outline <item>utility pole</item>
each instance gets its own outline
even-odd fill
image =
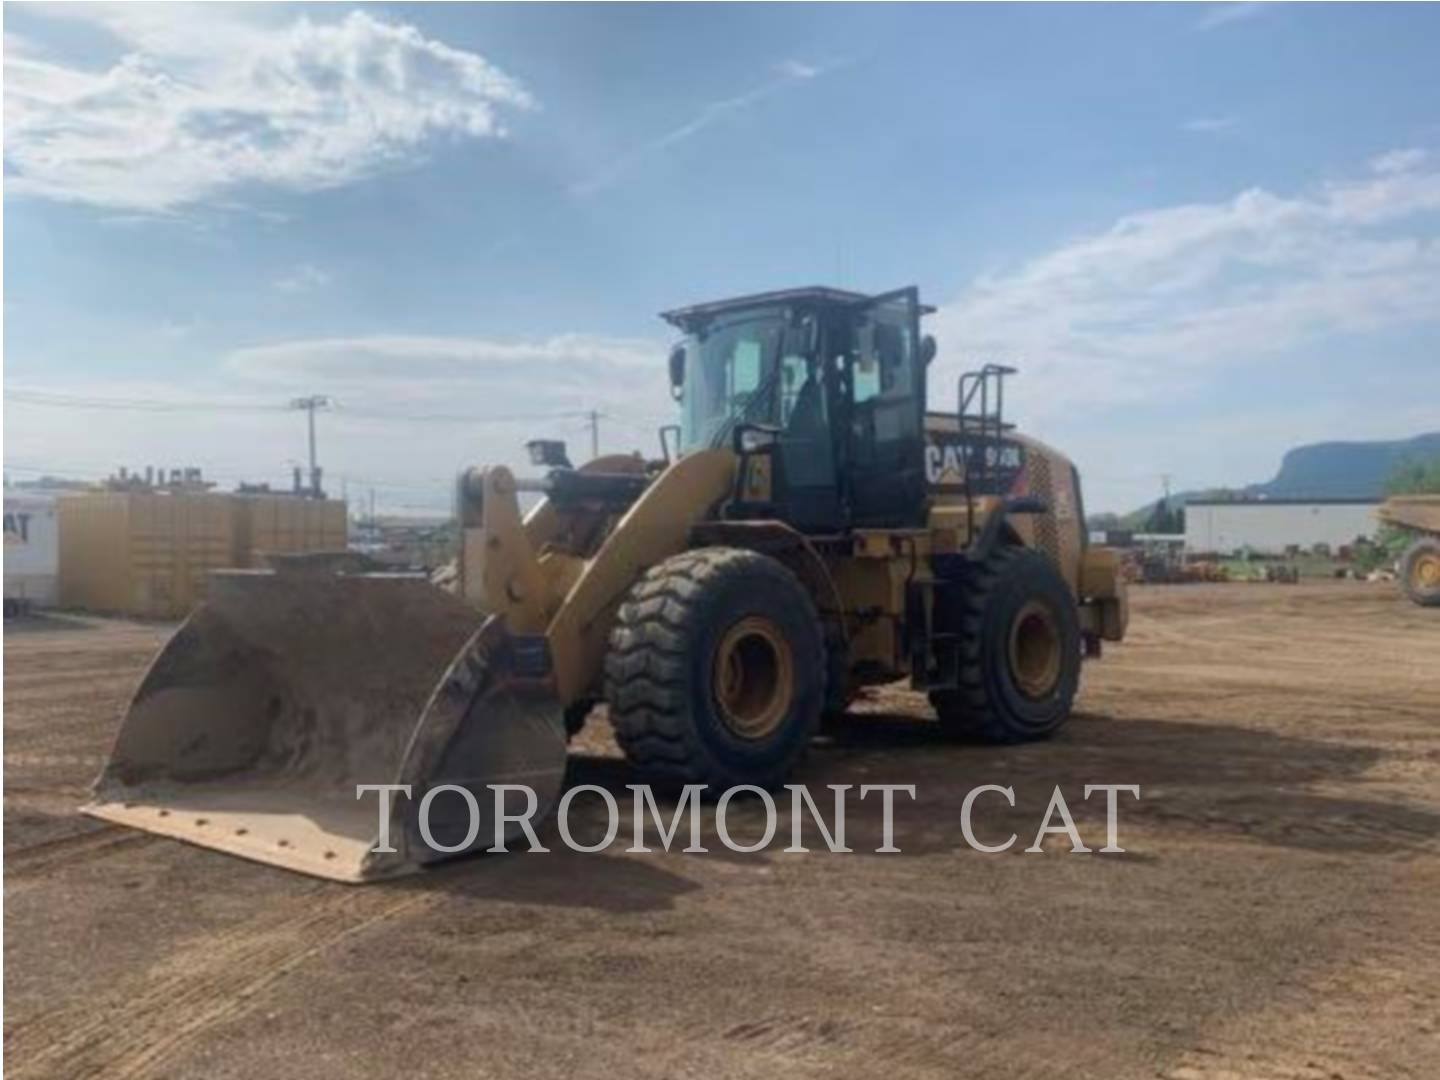
[[[599,458],[599,423],[600,415],[598,411],[593,409],[589,411],[589,423],[591,435],[591,459]]]
[[[308,427],[309,482],[311,498],[321,498],[320,472],[317,466],[316,448],[315,414],[318,409],[326,408],[330,405],[329,398],[320,394],[293,399],[290,404],[292,409],[307,411]]]

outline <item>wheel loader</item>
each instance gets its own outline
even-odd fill
[[[572,468],[561,442],[530,443],[538,476],[519,478],[507,467],[469,468],[457,479],[456,504],[462,536],[454,594],[413,576],[364,572],[340,558],[293,557],[268,570],[217,572],[201,605],[157,656],[137,691],[87,810],[95,816],[343,882],[384,877],[493,842],[496,784],[527,785],[540,816],[562,789],[567,738],[601,702],[638,781],[659,785],[776,786],[789,776],[822,723],[867,686],[904,678],[927,695],[943,728],[970,738],[1009,743],[1052,735],[1069,717],[1083,661],[1125,634],[1127,601],[1116,552],[1088,545],[1079,478],[1071,462],[1004,419],[1007,367],[989,364],[949,385],[930,386],[935,339],[920,332],[925,308],[913,287],[874,296],[816,286],[669,310],[662,317],[683,334],[667,365],[679,421],[659,431],[661,456],[607,455]],[[356,798],[358,785],[411,784],[383,810],[376,796]]]
[[[1400,529],[1412,537],[1399,559],[1398,576],[1404,591],[1410,600],[1419,606],[1440,607],[1440,495],[1397,495],[1389,498],[1377,508],[1376,515],[1382,522]]]

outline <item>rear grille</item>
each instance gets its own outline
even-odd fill
[[[1055,506],[1053,480],[1049,461],[1046,456],[1032,451],[1027,456],[1027,479],[1030,493],[1044,500],[1047,506],[1047,512],[1034,516],[1036,543],[1057,565],[1060,560],[1060,540],[1054,512]]]

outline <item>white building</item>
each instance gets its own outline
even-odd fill
[[[1189,553],[1229,555],[1246,549],[1257,554],[1281,555],[1294,546],[1307,551],[1322,543],[1334,551],[1361,538],[1373,538],[1378,526],[1374,513],[1379,500],[1274,498],[1239,501],[1200,500],[1187,501],[1185,508],[1185,550]]]
[[[6,487],[3,498],[4,542],[3,555],[3,592],[6,611],[17,605],[38,608],[54,606],[57,600],[58,535],[54,495],[47,492],[17,490]]]

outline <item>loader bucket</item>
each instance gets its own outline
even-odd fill
[[[322,563],[298,570],[220,572],[211,576],[208,601],[194,612],[155,658],[123,719],[113,751],[84,813],[327,879],[355,882],[407,872],[429,861],[493,845],[494,784],[527,785],[536,792],[539,822],[558,796],[565,765],[564,723],[548,677],[548,655],[542,638],[512,639],[498,615],[487,619],[458,599],[411,575],[336,572]],[[380,793],[356,794],[359,784],[411,784],[413,797],[390,796],[388,851],[376,851],[381,835]],[[437,792],[426,816],[433,845],[420,832],[419,802],[429,788],[455,784],[473,793],[479,814],[472,814],[461,792]],[[511,792],[505,805],[513,814],[524,810],[523,793]],[[466,843],[472,819],[479,827]]]

